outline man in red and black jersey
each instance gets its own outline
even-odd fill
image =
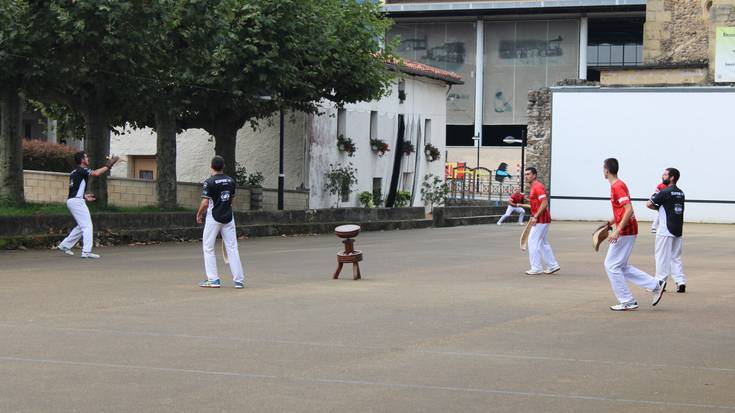
[[[530,193],[529,197],[531,208],[531,213],[530,224],[532,226],[528,239],[528,243],[529,259],[531,268],[525,272],[528,275],[552,274],[560,270],[560,266],[556,260],[552,249],[547,238],[549,226],[551,219],[548,203],[548,199],[544,185],[538,181],[536,168],[532,167],[527,167],[524,172],[524,176],[526,180],[530,185]]]
[[[610,307],[613,311],[624,311],[637,309],[638,305],[629,288],[626,281],[630,281],[644,288],[651,290],[653,295],[652,306],[657,305],[660,300],[665,289],[666,281],[660,281],[628,263],[638,232],[638,224],[636,220],[627,185],[617,177],[619,166],[617,159],[609,158],[604,161],[603,170],[604,175],[611,185],[611,200],[613,212],[613,218],[607,222],[609,227],[615,227],[608,239],[610,244],[604,265],[614,293],[619,303]]]

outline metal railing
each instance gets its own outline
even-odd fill
[[[496,201],[498,202],[507,200],[514,190],[520,184],[519,177],[506,178],[501,182],[495,179],[496,171],[481,167],[477,168],[466,168],[460,167],[454,169],[450,176],[445,177],[450,190],[449,197],[449,203],[458,203],[474,201]]]

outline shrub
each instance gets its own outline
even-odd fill
[[[76,149],[66,146],[39,140],[31,140],[23,139],[23,169],[33,170],[59,172],[70,172],[75,166],[73,156],[77,151]]]
[[[411,193],[407,191],[403,190],[400,190],[396,195],[395,203],[395,207],[406,207],[410,201],[411,197]]]
[[[364,208],[374,208],[375,206],[374,202],[373,201],[373,196],[372,192],[364,191],[359,194],[359,201]]]
[[[421,191],[422,199],[427,202],[432,210],[434,206],[444,204],[448,197],[449,191],[449,187],[440,177],[433,174],[427,174],[424,178]]]
[[[234,178],[238,186],[242,186],[261,187],[265,179],[263,175],[259,170],[254,173],[248,173],[245,167],[240,165],[239,163],[236,163],[236,170]]]
[[[340,201],[346,201],[354,185],[357,184],[357,169],[353,168],[352,162],[345,166],[340,165],[342,164],[337,164],[337,166],[330,164],[330,170],[324,174],[326,179],[325,188],[330,194],[338,195],[338,206]]]

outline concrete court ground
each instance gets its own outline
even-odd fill
[[[332,235],[243,240],[239,246],[247,268],[247,289],[234,290],[227,270],[220,291],[197,288],[202,272],[201,243],[97,249],[103,259],[93,262],[63,256],[57,251],[0,252],[0,412],[664,412],[735,412],[735,278],[732,271],[734,225],[686,225],[684,265],[690,280],[687,294],[667,293],[658,307],[651,308],[648,292],[632,287],[642,307],[638,312],[616,313],[607,309],[615,301],[602,267],[604,252],[592,253],[589,237],[595,224],[554,222],[549,235],[563,270],[555,276],[533,277],[522,275],[529,262],[517,246],[520,228],[514,224],[366,233],[359,235],[356,245],[365,252],[364,281],[353,282],[347,272],[345,280],[331,281],[339,240]],[[631,262],[648,271],[653,271],[653,234],[641,233]]]

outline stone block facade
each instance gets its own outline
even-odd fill
[[[551,122],[552,96],[550,88],[545,88],[538,90],[530,91],[528,97],[528,112],[527,143],[525,157],[525,167],[536,167],[538,174],[538,179],[550,190],[550,179],[551,156],[550,152],[551,140]]]
[[[25,194],[27,202],[62,203],[68,198],[68,174],[61,173],[25,170],[24,175]],[[108,193],[110,205],[121,207],[140,207],[157,205],[156,182],[148,180],[141,180],[110,177],[108,181]],[[201,184],[195,183],[179,182],[177,190],[178,203],[182,208],[196,209],[201,201]],[[288,210],[303,210],[308,208],[309,191],[285,191],[284,207]],[[238,188],[233,204],[235,211],[250,211],[250,190],[246,188]],[[263,209],[268,210],[277,210],[277,190],[271,189],[264,189],[264,198]]]
[[[644,27],[644,64],[649,65],[681,65],[701,63],[709,64],[708,79],[700,83],[706,83],[713,79],[713,65],[715,58],[715,28],[723,26],[735,26],[735,0],[648,0],[646,8],[646,21]]]

